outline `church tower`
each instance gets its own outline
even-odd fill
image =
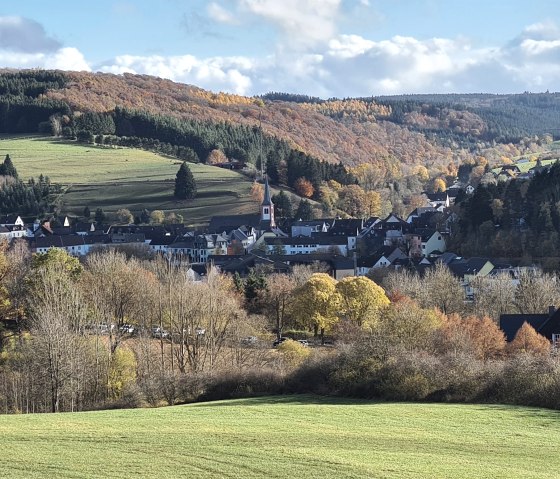
[[[261,205],[261,225],[268,226],[267,230],[268,229],[276,227],[274,215],[274,205],[271,199],[269,186],[268,179],[265,175],[265,182],[264,197],[263,201]]]

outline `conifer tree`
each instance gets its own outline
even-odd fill
[[[18,177],[17,171],[13,164],[9,154],[7,154],[3,163],[0,167],[0,174],[3,175],[11,176],[17,179]]]
[[[192,173],[185,162],[183,162],[177,173],[175,181],[175,185],[174,194],[175,198],[180,199],[191,199],[195,197],[197,193],[196,184]]]

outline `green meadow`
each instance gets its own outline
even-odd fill
[[[0,435],[4,452],[0,457],[0,477],[19,478],[265,478],[406,478],[503,479],[560,478],[560,414],[554,411],[530,408],[488,405],[380,403],[308,396],[288,396],[214,402],[162,408],[34,415],[0,416]]]
[[[143,150],[86,145],[48,137],[0,137],[0,159],[9,154],[22,180],[42,174],[50,177],[51,181],[64,185],[64,193],[59,199],[62,213],[79,216],[87,205],[93,213],[99,206],[106,212],[114,212],[121,208],[128,208],[135,214],[145,208],[151,211],[157,209],[183,214],[186,223],[199,224],[208,220],[211,215],[236,214],[258,212],[250,197],[251,182],[244,176],[236,172],[199,164],[189,164],[197,182],[198,196],[194,200],[176,201],[173,197],[174,179],[181,161]]]

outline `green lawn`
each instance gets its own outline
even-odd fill
[[[251,181],[239,173],[205,165],[189,164],[197,182],[199,194],[195,200],[176,202],[172,196],[174,179],[181,161],[138,149],[99,147],[45,137],[0,137],[0,159],[9,154],[22,179],[47,175],[52,181],[68,186],[62,199],[62,213],[79,216],[86,205],[93,211],[100,206],[107,212],[114,212],[121,208],[127,208],[136,213],[145,208],[150,210],[159,209],[181,213],[188,224],[197,224],[207,221],[211,215],[251,213],[259,211],[250,198]]]
[[[0,416],[0,434],[3,452],[0,456],[0,477],[20,478],[237,478],[456,478],[508,478],[560,478],[560,416],[558,412],[530,408],[473,405],[378,403],[301,396],[297,397],[279,397],[197,404],[157,409],[107,411],[52,415]]]

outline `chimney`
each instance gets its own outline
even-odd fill
[[[552,316],[556,311],[556,309],[554,305],[550,305],[549,308],[549,316]]]

